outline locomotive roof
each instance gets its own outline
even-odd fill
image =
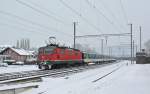
[[[52,47],[54,47],[64,49],[68,49],[73,50],[80,51],[80,50],[68,47],[62,46],[60,46],[56,44],[51,44],[43,47],[39,47],[41,48]]]

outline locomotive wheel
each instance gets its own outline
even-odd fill
[[[48,65],[48,69],[52,69],[52,65]]]
[[[45,66],[41,65],[41,69],[44,70],[46,69]]]
[[[41,65],[38,65],[38,68],[41,69]]]
[[[45,65],[44,68],[45,66],[45,70],[47,70],[52,69],[52,65]]]

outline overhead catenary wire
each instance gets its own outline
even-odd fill
[[[102,30],[96,26],[87,19],[84,17],[77,11],[70,6],[62,0],[59,0],[63,5],[69,9],[74,13],[80,17],[81,18],[83,18],[81,19],[87,23],[97,31],[103,33],[101,32]]]
[[[88,5],[93,9],[96,9],[94,10],[98,12],[97,13],[104,17],[107,22],[111,24],[114,28],[116,28],[118,32],[121,32],[112,20],[111,20],[101,11],[94,5],[91,4],[89,0],[85,0]]]
[[[39,34],[40,33],[40,35],[46,35],[46,33],[45,32],[39,32],[39,31],[37,31],[37,30],[35,31],[35,30],[29,30],[25,28],[19,27],[13,24],[13,25],[7,23],[0,23],[1,27],[3,26],[11,27],[11,28],[19,29],[19,30],[22,30],[31,33],[35,32],[35,34]],[[20,32],[20,31],[19,32]],[[20,33],[21,34],[21,33]]]
[[[7,23],[9,23],[10,26],[11,24],[16,25],[17,25],[16,28],[19,27],[20,28],[21,27],[25,27],[26,29],[26,30],[30,28],[31,29],[35,29],[36,31],[44,31],[45,34],[49,34],[47,33],[46,32],[47,32],[51,33],[50,32],[46,30],[46,31],[45,33],[45,30],[40,29],[42,28],[37,28],[39,29],[32,27],[34,26],[30,26],[20,22],[16,21],[12,23],[10,22],[13,22],[9,19],[4,19],[6,23],[7,20]],[[8,24],[3,23],[0,23],[4,25],[8,25]],[[44,32],[42,32],[42,33],[43,33]]]
[[[17,29],[18,29],[25,32],[32,33],[34,32],[34,36],[35,35],[39,34],[41,36],[42,34],[43,37],[49,34],[45,33],[47,32],[43,32],[36,30],[30,30],[26,28],[20,27],[18,25],[5,23],[0,23],[0,28],[3,26],[7,26],[8,27],[16,30]],[[22,34],[23,33],[19,31],[18,33]],[[68,38],[67,41],[70,41]]]
[[[55,12],[51,11],[44,7],[38,4],[31,1],[25,1],[35,6],[40,8],[41,9],[54,16],[55,18],[63,20],[62,19],[66,19],[64,17],[61,16],[56,14]],[[68,22],[66,22],[66,20],[65,21],[65,23],[67,23],[69,25],[69,23],[72,21]],[[70,23],[70,25],[71,25],[71,24]]]
[[[32,9],[33,10],[37,12],[50,18],[56,21],[65,25],[68,25],[68,23],[66,23],[66,22],[61,20],[61,19],[56,18],[56,17],[51,15],[48,13],[44,12],[41,10],[32,6],[32,5],[26,3],[21,0],[16,0],[17,2],[27,7]]]
[[[105,37],[118,36],[130,36],[132,34],[130,33],[122,33],[118,34],[105,34],[93,35],[87,35],[79,36],[75,36],[78,38],[82,38],[95,37]]]
[[[100,15],[102,15],[110,24],[114,24],[113,23],[107,16],[106,17],[104,13],[99,10],[96,6],[91,4],[89,0],[85,0],[87,4],[97,11]]]
[[[16,15],[5,11],[1,11],[0,9],[0,14],[3,14],[17,19],[28,23],[34,25],[38,26],[47,30],[51,29],[54,30],[53,28],[49,28],[49,27],[43,25],[36,22],[31,21],[22,17]],[[57,30],[56,29],[56,31],[57,31]]]
[[[82,11],[81,13],[79,12],[74,8],[71,7],[73,6],[70,6],[70,4],[66,2],[66,4],[68,4],[71,8],[75,10],[76,12],[76,13],[74,11],[75,15],[77,12],[77,15],[80,17],[82,17],[80,18],[92,27],[97,31],[100,31],[99,25],[98,27],[96,24],[92,24],[95,22],[91,23],[89,19],[86,18],[86,16],[82,15]],[[47,28],[47,26],[43,26],[45,25],[39,27],[44,27],[47,31],[48,30],[51,29],[49,27]],[[58,18],[59,20],[59,15],[55,18]],[[66,35],[65,32],[62,32],[62,33]],[[39,5],[38,9],[42,8],[40,7]],[[34,3],[29,4],[31,3],[28,4],[32,5]],[[52,12],[48,13],[48,14],[52,14],[50,13]],[[54,14],[51,15],[54,16],[56,14],[52,15]],[[108,16],[106,15],[105,15],[106,17]],[[114,24],[113,21],[112,23]],[[36,26],[38,26],[37,24]],[[56,31],[58,31],[57,29]],[[26,1],[25,0],[25,2],[26,2]],[[27,3],[28,3],[28,2],[27,1]],[[34,6],[33,5],[33,7],[34,7]],[[43,10],[44,10],[44,9],[43,8]],[[48,12],[48,11],[47,10],[47,12]],[[78,13],[79,13],[79,14],[78,15]],[[79,15],[80,15],[81,16],[79,16]],[[109,18],[108,17],[108,19],[109,19]],[[111,22],[111,19],[110,20]],[[91,19],[91,21],[92,21],[92,20]],[[29,23],[30,23],[30,22],[29,21]],[[36,23],[36,22],[35,21],[35,23]],[[89,22],[90,23],[88,23],[88,22]],[[34,25],[35,25],[35,24],[34,23]],[[96,27],[96,28],[95,29],[95,27]],[[43,32],[43,31],[42,30],[42,32]],[[61,32],[60,31],[60,33],[61,33]],[[45,28],[45,27],[46,27],[46,28]]]
[[[13,25],[18,25],[16,27],[13,28],[17,28],[18,27],[18,28],[24,27],[24,30],[26,30],[29,31],[29,29],[31,29],[30,32],[33,31],[37,33],[44,33],[45,35],[52,34],[53,33],[47,30],[42,30],[41,28],[39,28],[38,29],[33,27],[33,26],[29,26],[20,22],[15,21],[15,24],[13,23]],[[11,21],[9,19],[5,19],[5,21],[9,21],[9,24],[5,24],[5,23],[0,23],[4,25],[10,26],[13,27],[11,26]],[[65,36],[69,37],[68,36],[71,37],[71,36],[65,34]],[[41,32],[41,31],[43,31]],[[37,32],[36,31],[37,31]],[[54,32],[54,31],[53,31]],[[34,33],[35,34],[35,33]]]
[[[15,18],[24,22],[26,22],[35,26],[37,26],[49,31],[50,30],[52,30],[54,32],[55,31],[59,33],[63,33],[62,34],[70,36],[70,34],[62,32],[61,32],[58,30],[54,28],[43,25],[36,22],[34,22],[24,18],[11,13],[3,11],[0,10],[0,14],[6,15],[11,17]]]
[[[99,1],[101,3],[102,3],[103,6],[114,19],[116,22],[117,20],[118,25],[119,23],[120,29],[121,27],[124,31],[126,29],[123,24],[120,23],[116,16],[110,9],[108,6],[109,5],[107,5],[102,1],[104,0],[96,0]],[[126,27],[126,24],[125,25]]]
[[[120,1],[121,8],[124,16],[125,21],[126,19],[126,24],[128,24],[128,17],[125,10],[122,0],[118,0]]]
[[[83,18],[85,22],[88,23],[90,23],[88,24],[95,28],[98,30],[96,31],[100,31],[99,28],[92,24],[85,18],[82,17],[82,20]],[[23,4],[33,9],[38,12],[41,12],[39,11],[33,7],[23,2],[22,4]],[[16,0],[18,1],[20,0]],[[35,4],[34,3],[34,5],[35,5]],[[75,11],[74,10],[74,12],[75,12]],[[76,11],[76,13],[77,13],[77,12]],[[81,16],[81,15],[80,14],[80,16]]]
[[[96,5],[92,5],[89,1],[90,0],[85,0],[88,5],[89,5],[94,9],[101,15],[105,18],[106,21],[107,19],[107,23],[108,22],[114,26],[117,30],[119,32],[121,32],[122,30],[120,31],[119,29],[123,29],[123,31],[124,32],[125,31],[124,28],[120,28],[117,27],[120,25],[120,27],[121,27],[120,23],[119,25],[115,26],[117,25],[109,19],[105,14],[102,14],[104,13],[100,11],[99,8],[96,7]],[[115,16],[114,15],[114,17],[115,17]],[[118,24],[118,23],[117,22],[117,24]]]

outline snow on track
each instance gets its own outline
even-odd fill
[[[25,71],[38,70],[39,70],[37,65],[10,65],[7,67],[0,67],[0,74],[5,73],[18,72]]]
[[[79,94],[106,94],[102,92],[101,92],[101,88],[104,88],[110,85],[110,82],[113,82],[113,80],[111,78],[114,74],[122,72],[122,70],[128,68],[128,66],[126,66],[126,63],[129,61],[125,61],[120,63],[114,64],[100,68],[91,70],[87,70],[87,71],[75,74],[70,76],[58,78],[43,78],[43,82],[40,85],[38,89],[33,89],[21,94],[41,94],[39,93],[46,94]],[[102,79],[95,82],[96,83],[91,82],[111,72],[120,67],[122,67],[121,68],[117,70],[113,73],[107,76]],[[105,80],[109,78],[111,79],[107,80]],[[124,74],[121,75],[124,76]],[[112,93],[113,92],[109,93],[112,94]],[[119,78],[118,76],[117,78]],[[111,83],[113,84],[115,83]],[[99,93],[100,91],[101,93]]]
[[[102,82],[96,83],[98,84],[94,86],[96,87],[99,87],[99,84],[103,85],[104,88],[101,88],[101,90],[96,90],[98,91],[94,93],[97,94],[150,94],[150,64],[142,65],[143,64],[139,65],[138,65],[134,64],[136,65],[131,65],[127,67],[122,68],[121,70],[115,73],[110,77],[105,79],[105,80],[107,83],[108,84],[104,83],[100,83]]]

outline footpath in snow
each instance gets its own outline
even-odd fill
[[[40,84],[39,88],[30,90],[21,94],[150,94],[150,65],[146,64],[148,65],[126,64],[131,62],[127,61],[123,61],[123,62],[115,64],[97,69],[94,69],[79,73],[70,76],[58,78],[43,78],[43,82],[39,83]],[[104,76],[112,71],[114,72],[106,76]]]

